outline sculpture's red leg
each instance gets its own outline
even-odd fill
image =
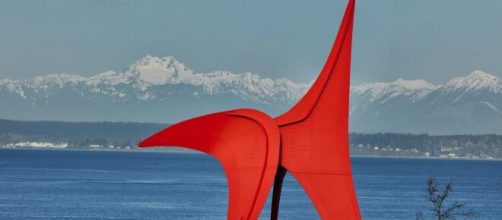
[[[309,196],[317,210],[323,219],[361,219],[352,179],[348,144],[348,120],[350,77],[351,43],[355,1],[350,0],[332,50],[324,67],[315,83],[303,98],[289,111],[276,119],[279,126],[282,140],[281,159],[281,164],[298,180]]]
[[[286,169],[281,166],[279,166],[277,171],[276,176],[274,181],[273,194],[271,209],[271,215],[270,219],[273,220],[277,220],[279,215],[280,198],[282,189],[283,181],[286,173]]]
[[[280,140],[279,131],[273,119],[262,113],[254,110],[244,109],[212,114],[185,121],[171,126],[148,138],[140,143],[140,147],[155,146],[181,146],[207,153],[217,158],[221,163],[227,177],[229,192],[229,205],[227,215],[228,219],[257,219],[264,205],[274,179],[278,165]]]

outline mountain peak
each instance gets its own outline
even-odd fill
[[[468,91],[470,91],[486,89],[496,93],[502,93],[502,81],[497,77],[480,70],[477,70],[464,77],[458,77],[451,80],[446,83],[445,86],[446,91],[455,91],[461,89]]]
[[[466,77],[470,78],[474,78],[491,79],[496,79],[497,77],[488,73],[485,72],[481,70],[476,70],[474,71],[467,76]]]
[[[179,61],[172,56],[162,57],[153,56],[149,54],[144,57],[138,60],[132,65],[130,66],[145,66],[150,65],[161,64],[167,66],[179,64],[181,64]]]
[[[163,57],[159,57],[148,55],[143,58],[137,61],[128,68],[125,72],[125,74],[131,76],[135,76],[144,86],[153,85],[163,85],[169,82],[174,83],[179,83],[180,80],[187,75],[191,75],[193,71],[177,60],[173,56]]]

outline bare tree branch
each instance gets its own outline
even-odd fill
[[[454,202],[446,207],[447,201],[453,191],[453,184],[451,179],[447,182],[444,188],[442,190],[438,185],[436,179],[430,177],[427,181],[427,189],[426,187],[427,195],[426,197],[429,202],[431,202],[433,207],[430,209],[434,217],[438,220],[442,220],[455,219],[458,217],[468,218],[473,216],[477,214],[473,209],[465,210],[466,206],[466,203],[458,202]],[[416,219],[420,220],[424,219],[423,213],[420,210],[416,215]]]

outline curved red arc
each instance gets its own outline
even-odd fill
[[[197,150],[211,155],[217,158],[223,166],[228,182],[229,200],[228,219],[257,219],[266,201],[267,196],[272,184],[278,164],[279,152],[279,132],[272,118],[258,111],[249,109],[242,109],[211,114],[175,124],[151,136],[140,143],[140,147],[157,146],[181,146]],[[193,135],[193,138],[188,138],[187,135]],[[260,144],[252,147],[253,143]],[[250,136],[248,133],[255,134]]]
[[[264,160],[264,166],[263,164],[262,174],[259,181],[260,182],[259,186],[256,191],[255,197],[252,204],[250,211],[248,215],[248,218],[250,218],[255,208],[258,198],[259,194],[261,191],[263,180],[265,177],[266,169],[268,165],[268,160]],[[264,133],[268,133],[266,128],[263,125],[253,118],[248,116],[235,114],[229,112],[228,115],[230,115],[238,117],[244,117],[255,122],[259,127],[261,127]],[[269,156],[269,148],[266,148],[265,153],[265,158],[268,158]],[[269,138],[268,136],[264,137],[266,138],[267,145],[269,145]]]

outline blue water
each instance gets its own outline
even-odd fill
[[[0,219],[197,219],[225,219],[227,199],[227,192],[224,174],[216,160],[200,154],[84,151],[27,150],[0,149]],[[415,219],[415,212],[420,209],[426,211],[430,207],[425,198],[425,182],[428,177],[435,176],[441,180],[452,179],[454,183],[453,200],[466,202],[480,214],[474,219],[502,219],[502,161],[492,161],[368,158],[353,158],[353,170],[359,202],[364,219]],[[281,202],[280,219],[318,219],[316,212],[304,192],[291,176],[286,176]],[[269,203],[262,213],[262,219],[269,219]]]

